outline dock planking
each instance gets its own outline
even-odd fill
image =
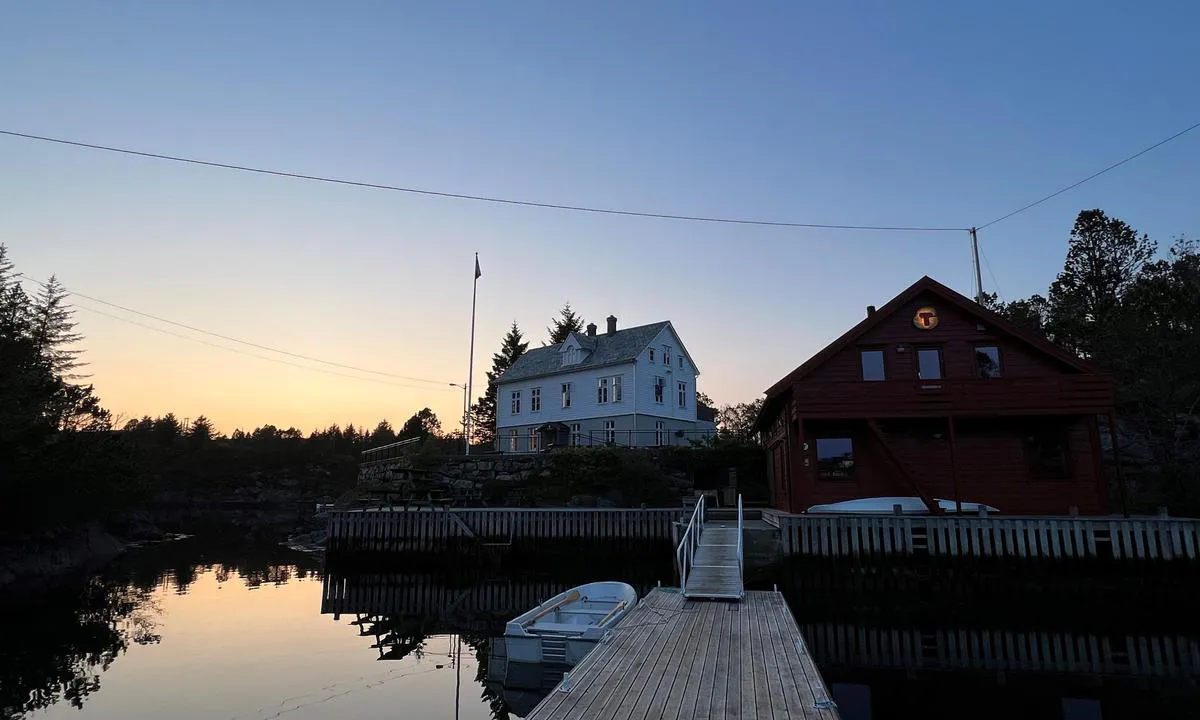
[[[835,720],[840,717],[781,593],[748,591],[741,603],[686,599],[678,590],[661,588],[651,591],[614,631],[612,636],[593,650],[530,714],[527,720],[646,720],[664,718],[765,718],[771,720]]]

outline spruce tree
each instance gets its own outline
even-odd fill
[[[496,379],[510,368],[529,347],[515,321],[503,339],[501,350],[493,355],[493,367],[487,374],[488,384],[484,395],[480,396],[470,409],[472,441],[482,444],[493,444],[496,437],[496,410],[497,392]]]
[[[33,301],[31,319],[31,334],[36,345],[55,373],[65,379],[78,379],[84,376],[72,373],[83,364],[78,359],[81,351],[68,347],[83,338],[74,331],[73,309],[68,302],[69,294],[53,274],[47,283],[42,286]]]
[[[552,326],[547,329],[550,345],[558,345],[565,341],[572,332],[582,332],[584,328],[584,320],[572,308],[568,301],[560,311],[560,315],[552,321]]]

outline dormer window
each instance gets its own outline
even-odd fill
[[[578,364],[581,360],[581,356],[579,347],[572,345],[568,345],[563,352],[563,365],[571,365]]]

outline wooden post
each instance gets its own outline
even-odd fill
[[[954,420],[954,416],[948,416],[948,424],[950,448],[950,462],[956,510],[956,514],[961,516],[962,510],[961,495],[956,463],[956,433]]]
[[[1117,430],[1115,414],[1110,412],[1107,416],[1113,453],[1118,489],[1121,502],[1122,512],[1123,517],[1128,518],[1129,516],[1128,506],[1118,443]]]

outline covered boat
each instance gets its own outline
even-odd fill
[[[507,623],[504,636],[508,662],[576,664],[637,604],[637,594],[633,587],[623,582],[596,582],[579,586],[555,596]]]
[[[807,509],[809,513],[859,514],[892,514],[896,505],[899,505],[901,514],[928,514],[928,510],[919,497],[898,497],[889,496],[881,497],[865,498],[812,506]],[[965,501],[961,503],[962,512],[977,514],[983,509],[990,513],[1000,512],[997,508],[980,503]],[[943,499],[934,499],[944,513],[957,513],[956,501]]]

